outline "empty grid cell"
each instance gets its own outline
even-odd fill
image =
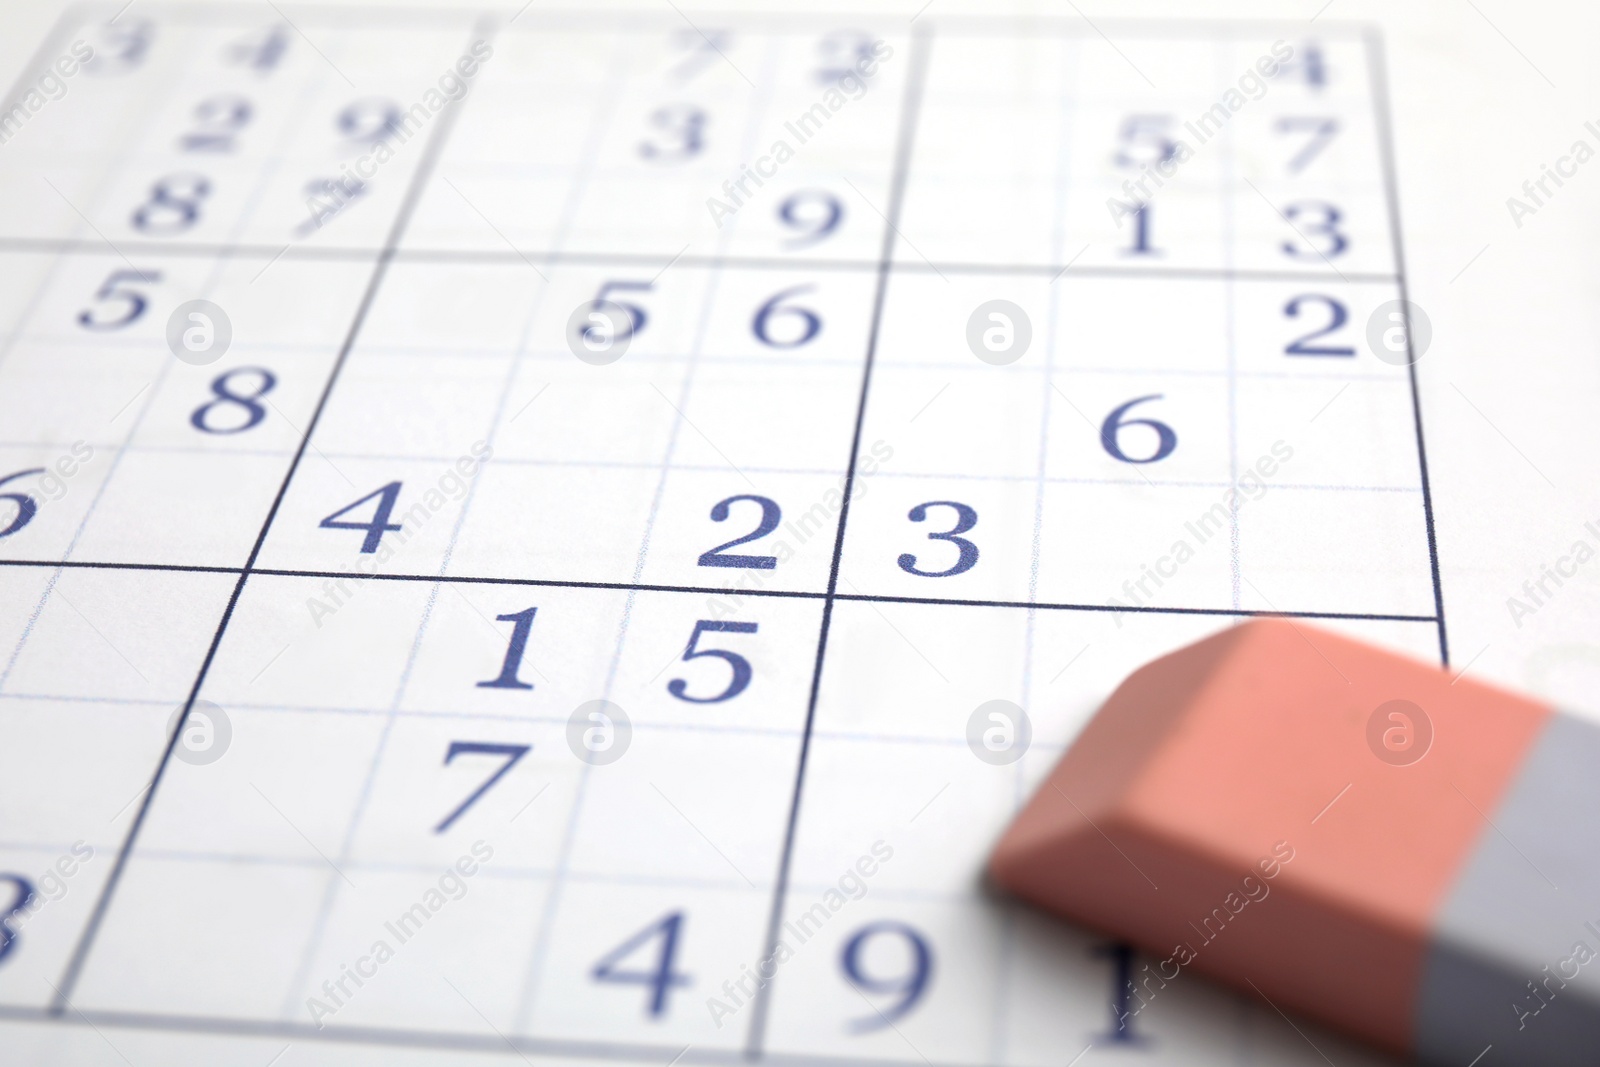
[[[314,867],[205,858],[151,858],[128,865],[118,886],[118,908],[136,920],[119,922],[113,914],[97,943],[97,965],[87,971],[73,999],[80,1008],[229,1017],[275,1017],[294,978],[295,954],[282,951],[285,943],[313,923],[320,898],[321,871]]]
[[[360,892],[344,893],[327,919],[322,948],[306,962],[297,980],[286,989],[282,1016],[288,1021],[330,1028],[390,1027],[459,1033],[483,1029],[485,1018],[499,1030],[512,1026],[526,943],[546,890],[539,880],[501,870],[505,854],[486,840],[471,841],[433,869],[361,872]]]
[[[1428,538],[1419,494],[1404,492],[1359,492],[1307,489],[1264,494],[1238,514],[1244,605],[1256,610],[1277,611],[1323,610],[1337,612],[1431,616],[1435,597],[1427,571],[1410,562],[1425,553]],[[1314,596],[1319,602],[1317,609],[1294,607]]]

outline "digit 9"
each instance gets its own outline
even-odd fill
[[[853,1033],[866,1033],[889,1026],[913,1010],[929,987],[933,970],[933,956],[930,946],[918,931],[903,922],[886,920],[870,923],[856,931],[843,946],[840,961],[846,979],[862,993],[892,996],[900,998],[887,1008],[873,1007],[874,1015],[851,1020],[846,1027]],[[903,948],[897,954],[905,963],[891,972],[885,964],[890,952],[870,949],[875,939],[899,940]],[[878,966],[869,967],[866,961],[869,956]]]
[[[796,234],[787,241],[788,248],[796,249],[816,244],[832,234],[844,216],[843,204],[833,194],[819,190],[801,190],[792,194],[779,205],[778,215],[783,224]]]

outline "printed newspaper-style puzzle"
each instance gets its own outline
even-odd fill
[[[0,1021],[7,1046],[91,1063],[116,1047],[155,1061],[444,1062],[472,1050],[538,1061],[984,1063],[1321,1063],[1282,1016],[1189,977],[1137,999],[1131,985],[1148,960],[998,896],[980,881],[988,849],[1102,698],[1138,664],[1255,613],[1287,613],[1434,657],[1446,640],[1410,353],[1384,340],[1389,305],[1405,296],[1378,39],[1357,28],[1137,23],[1092,28],[1080,21],[559,14],[139,6],[69,13],[0,112],[0,908]]]

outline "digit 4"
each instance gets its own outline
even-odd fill
[[[643,985],[649,988],[650,996],[646,1005],[646,1015],[657,1019],[666,1013],[668,995],[673,988],[692,984],[692,977],[674,970],[675,959],[685,916],[682,911],[668,914],[637,933],[608,953],[594,965],[591,976],[596,981]],[[661,941],[653,968],[649,970],[620,970],[617,966],[657,937]]]
[[[326,517],[319,524],[319,528],[360,530],[366,533],[360,551],[365,554],[375,553],[385,532],[402,530],[402,524],[389,521],[397,502],[402,483],[395,480]],[[346,521],[341,518],[377,497],[371,521]]]

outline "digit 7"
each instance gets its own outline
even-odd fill
[[[530,745],[476,742],[452,741],[443,763],[448,766],[457,755],[493,755],[505,757],[505,762],[456,808],[443,819],[434,829],[434,833],[443,833],[468,810],[530,750]]]

